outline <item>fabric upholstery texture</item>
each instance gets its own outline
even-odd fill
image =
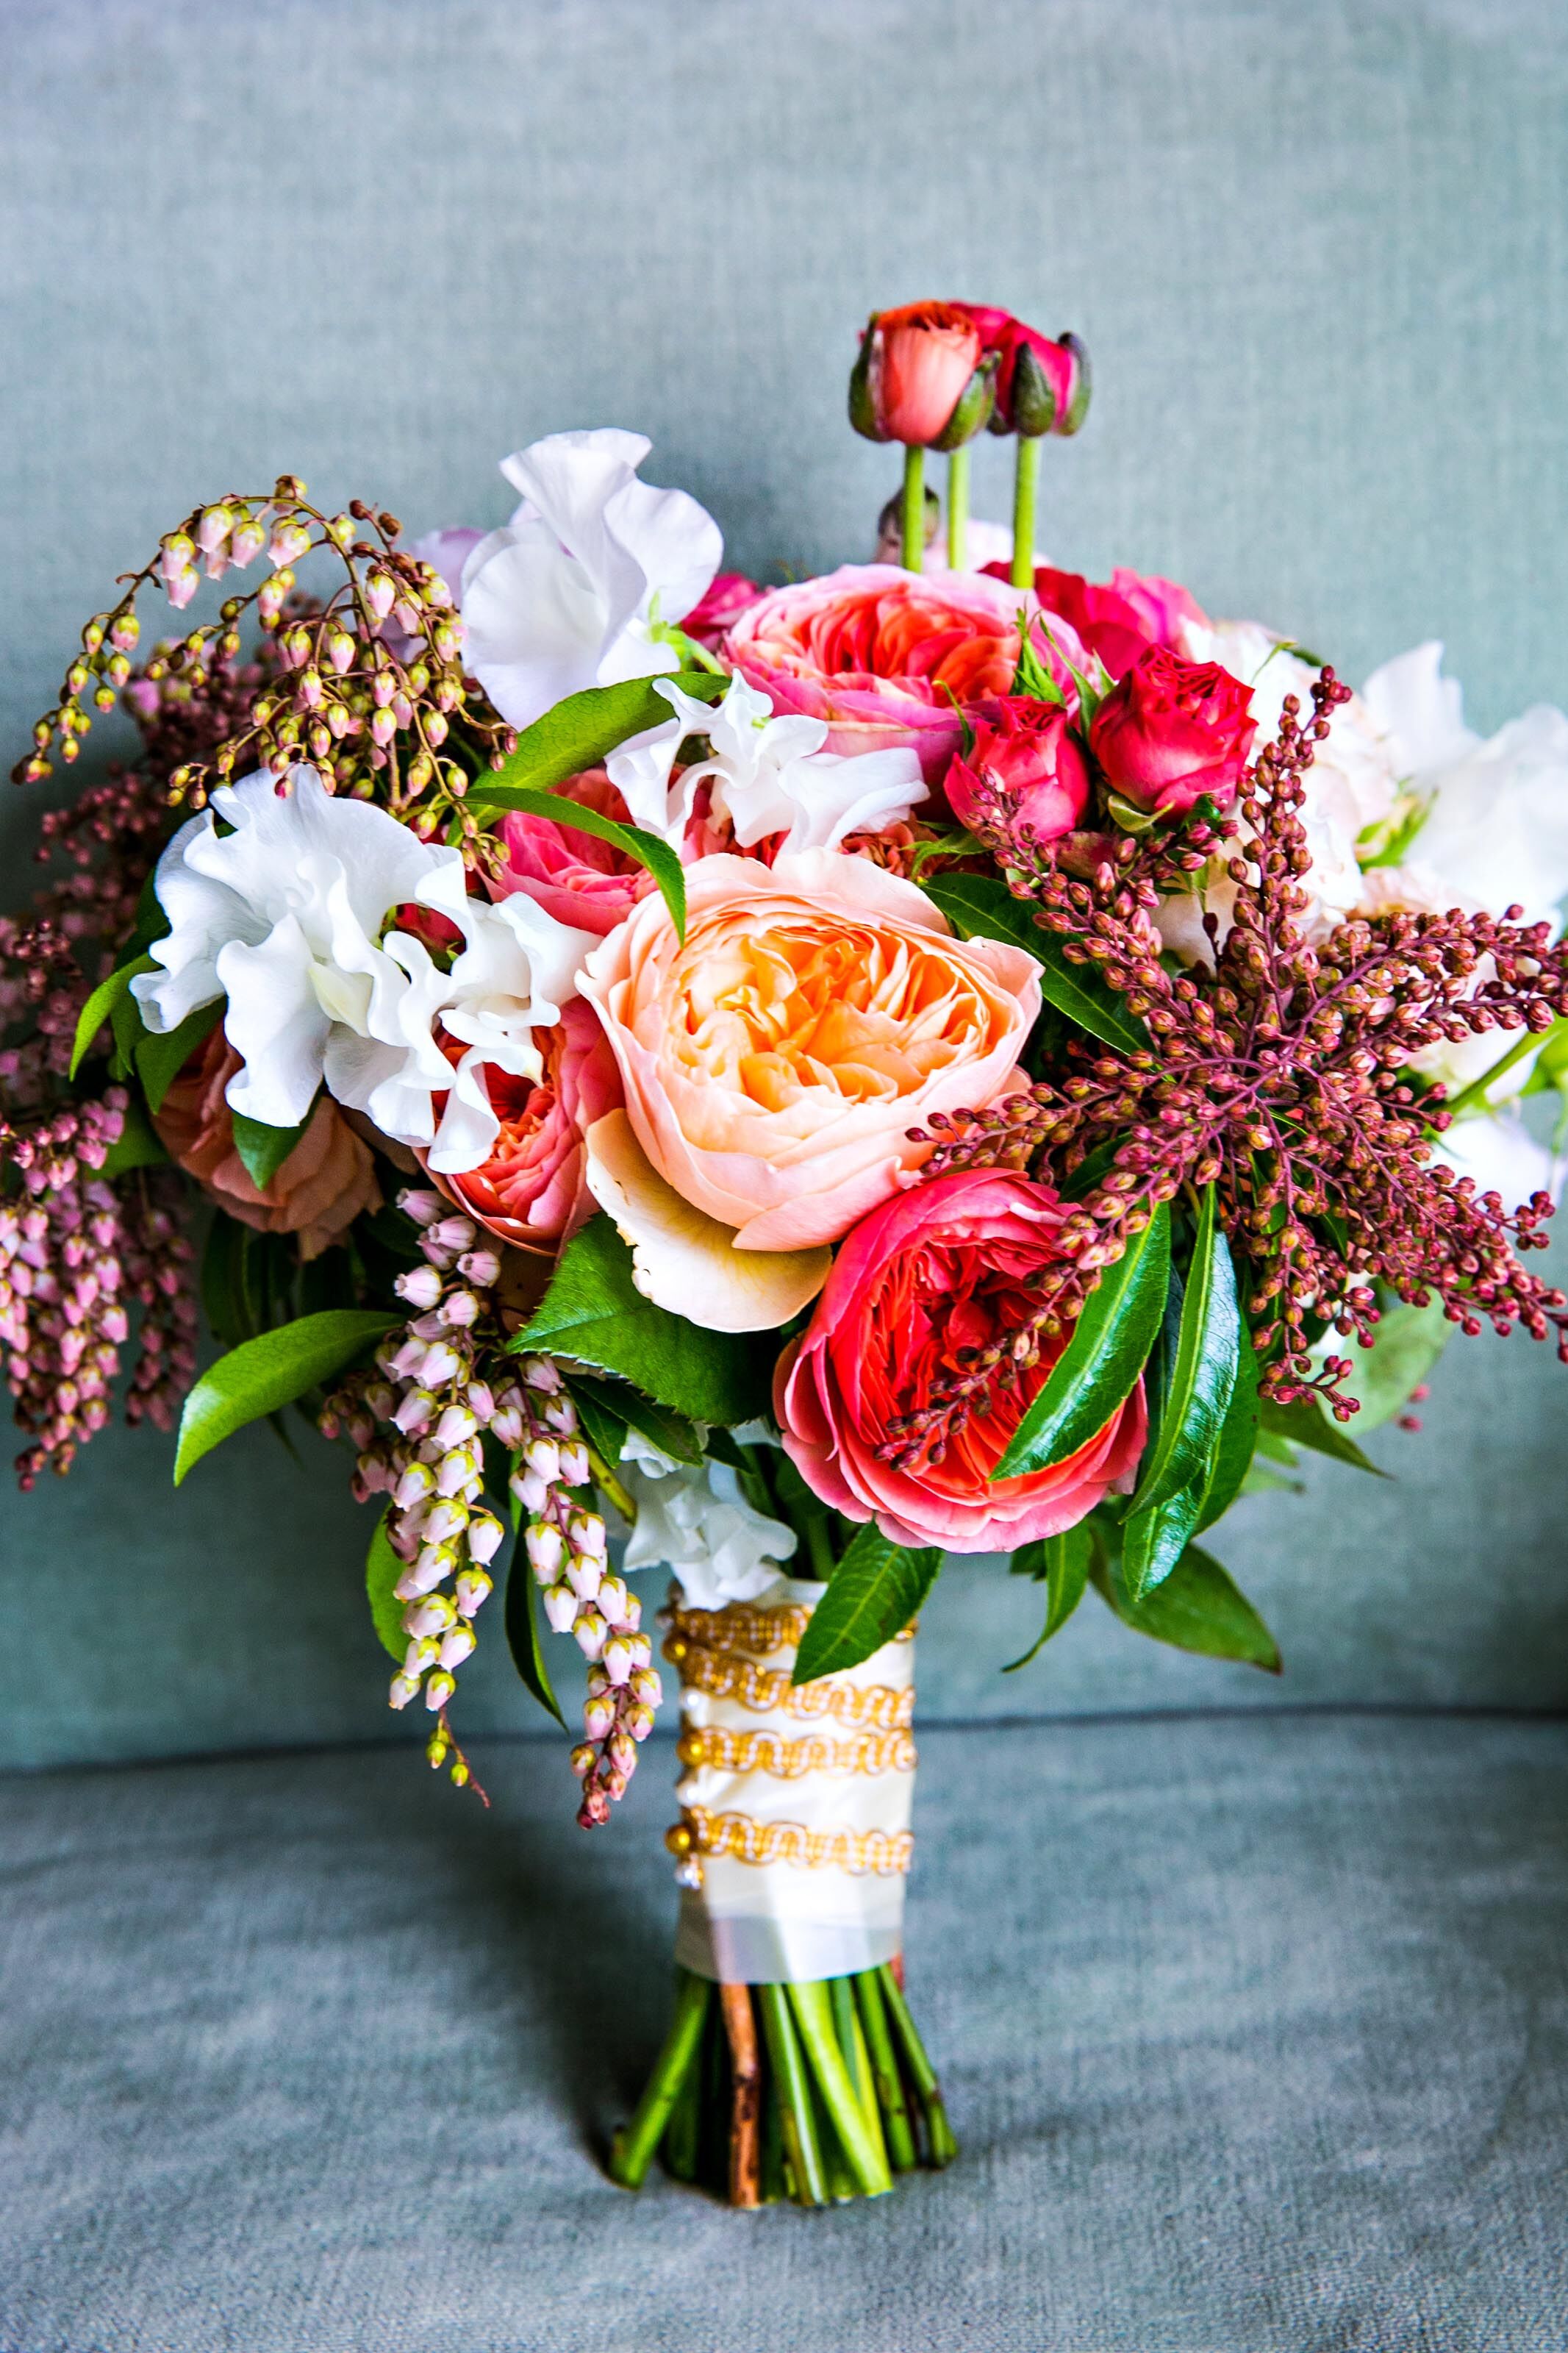
[[[5,2065],[0,2082],[0,2345],[9,2353],[1547,2353],[1568,2338],[1560,2158],[1568,2118],[1568,1728],[1470,1717],[1186,1718],[925,1733],[910,1917],[910,1985],[963,2145],[956,2168],[850,2210],[737,2216],[655,2177],[635,2200],[604,2179],[595,2153],[635,2093],[664,2025],[675,1895],[656,1829],[668,1817],[671,1750],[658,1743],[614,1831],[586,1839],[571,1828],[560,1757],[519,1742],[480,1749],[490,1813],[391,1756],[326,1754],[14,1779],[0,1793]]]

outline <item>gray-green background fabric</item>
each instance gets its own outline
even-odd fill
[[[866,311],[931,291],[972,294],[1087,338],[1098,388],[1081,439],[1047,451],[1044,536],[1057,560],[1099,573],[1118,561],[1181,576],[1213,611],[1257,614],[1322,649],[1352,678],[1425,636],[1443,636],[1479,725],[1567,693],[1563,384],[1568,378],[1568,16],[1546,0],[137,0],[35,9],[4,0],[0,206],[0,470],[8,559],[0,576],[0,709],[8,764],[54,690],[80,620],[194,499],[298,470],[326,500],[369,492],[416,527],[506,513],[496,459],[552,428],[617,422],[652,436],[651,479],[690,487],[723,523],[731,562],[775,576],[863,554],[894,468],[843,423],[843,379]],[[1486,1341],[1449,1353],[1422,1434],[1374,1440],[1394,1486],[1325,1469],[1304,1495],[1248,1503],[1215,1545],[1276,1625],[1288,1658],[1286,1683],[1164,1653],[1112,1626],[1096,1601],[1026,1675],[994,1672],[1032,1638],[1035,1598],[979,1564],[948,1572],[922,1632],[922,1702],[939,1715],[1337,1701],[1560,1706],[1568,1695],[1563,1558],[1564,1378],[1544,1350]],[[366,1527],[324,1452],[296,1473],[263,1432],[242,1440],[172,1495],[165,1445],[117,1433],[93,1446],[68,1483],[4,1505],[4,1756],[27,1763],[379,1734],[384,1670],[356,1598]],[[469,1725],[526,1725],[496,1630],[466,1685]],[[5,806],[5,896],[26,888],[26,808]],[[977,509],[1005,511],[1005,454],[982,448]]]

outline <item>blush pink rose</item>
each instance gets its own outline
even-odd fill
[[[430,1180],[496,1237],[520,1249],[552,1251],[593,1213],[595,1205],[584,1185],[583,1135],[590,1124],[621,1103],[617,1065],[597,1020],[581,998],[564,1007],[560,1024],[548,1032],[536,1032],[545,1069],[540,1083],[486,1065],[485,1086],[501,1128],[489,1157],[479,1168],[458,1175],[433,1175]]]
[[[1024,1324],[1037,1304],[1039,1271],[1065,1256],[1057,1237],[1068,1210],[1050,1187],[1009,1172],[975,1169],[918,1185],[869,1215],[842,1245],[806,1331],[786,1347],[776,1368],[775,1406],[785,1450],[815,1494],[853,1520],[875,1522],[892,1542],[965,1553],[1010,1549],[1070,1528],[1134,1469],[1146,1440],[1147,1420],[1142,1384],[1086,1445],[1058,1467],[993,1483],[990,1476],[1068,1335],[1047,1340],[1039,1362],[1009,1388],[994,1388],[941,1455],[901,1470],[879,1458],[891,1424],[926,1404],[939,1377],[954,1371],[958,1349],[987,1346]]]
[[[832,574],[771,592],[743,615],[726,638],[724,655],[752,684],[768,692],[779,712],[803,712],[828,723],[826,750],[845,754],[909,744],[916,750],[928,780],[936,783],[963,740],[960,713],[986,697],[1008,694],[1018,659],[1020,592],[1001,582],[973,575],[914,575],[891,565],[846,565]],[[1078,660],[1082,651],[1069,625],[1052,623],[1065,653]],[[1038,649],[1066,691],[1070,676],[1059,656],[1043,643]]]
[[[1038,965],[1024,952],[992,941],[960,942],[918,887],[857,856],[815,850],[774,862],[717,855],[687,868],[688,932],[682,946],[661,900],[648,899],[587,958],[581,987],[603,1022],[621,1071],[629,1123],[655,1171],[687,1201],[734,1231],[742,1249],[790,1251],[832,1242],[910,1178],[931,1150],[907,1135],[937,1112],[989,1104],[1015,1087],[1016,1060],[1039,1007]]]
[[[227,1084],[244,1065],[219,1026],[213,1030],[173,1081],[153,1122],[159,1137],[171,1157],[231,1217],[258,1231],[298,1235],[300,1257],[308,1261],[339,1240],[360,1212],[379,1207],[382,1198],[372,1153],[325,1093],[319,1097],[303,1135],[264,1188],[255,1185],[235,1146],[232,1114],[225,1098]]]
[[[484,878],[491,898],[500,900],[521,891],[563,924],[605,935],[613,931],[641,898],[656,887],[650,874],[613,845],[555,821],[510,811],[498,828],[502,860],[496,875]],[[562,795],[621,823],[630,822],[625,801],[604,770],[594,768],[555,787]]]

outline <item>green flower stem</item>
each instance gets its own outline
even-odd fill
[[[677,2097],[694,2072],[713,1988],[707,1979],[678,1968],[675,2015],[651,2075],[630,2122],[614,2137],[608,2168],[611,2179],[633,2191],[640,2187],[668,2125]]]
[[[968,531],[971,494],[971,445],[966,443],[950,452],[948,473],[947,536],[948,564],[952,571],[963,571],[968,568]]]
[[[794,2176],[796,2200],[804,2205],[826,2204],[826,2191],[820,2152],[812,2118],[809,2089],[784,1985],[762,1984],[755,1988],[772,2072],[774,2095],[779,2108],[785,2158]]]
[[[854,1998],[852,1979],[836,1980],[835,2009],[837,2017],[839,1986],[843,1988],[843,2004],[847,2022],[840,2028],[841,2041],[847,2032],[852,2050],[846,2052],[851,2059],[851,2072],[866,2118],[868,2128],[884,2168],[890,2172],[888,2147],[868,2049]]]
[[[837,1563],[826,1518],[814,1514],[806,1518],[804,1532],[813,1576],[825,1582],[831,1578]]]
[[[1017,438],[1013,528],[1013,546],[1010,577],[1013,586],[1025,589],[1032,586],[1037,493],[1043,437],[1019,434]]]
[[[925,538],[924,448],[918,445],[906,446],[901,510],[901,559],[903,567],[916,574],[922,572]]]
[[[1505,1054],[1485,1072],[1442,1106],[1452,1115],[1458,1116],[1479,1100],[1484,1106],[1490,1089],[1500,1077],[1530,1053],[1539,1050],[1545,1041],[1545,1034],[1526,1029]]]
[[[948,2122],[938,2079],[919,2036],[904,1996],[888,1965],[884,1964],[877,1972],[882,1995],[916,2090],[926,2114],[932,2164],[944,2167],[957,2153],[956,2141]]]
[[[866,2195],[880,2194],[892,2187],[887,2163],[870,2134],[834,2030],[832,2005],[826,1984],[822,1981],[790,1984],[787,1989],[789,2002],[816,2087],[847,2160],[856,2186]]]
[[[852,1982],[864,2030],[878,2096],[886,2129],[886,2139],[890,2166],[895,2172],[911,2171],[917,2164],[917,2154],[878,1974],[874,1969],[858,1975]]]

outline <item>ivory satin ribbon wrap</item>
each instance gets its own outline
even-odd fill
[[[900,1636],[852,1670],[794,1688],[789,1679],[804,1629],[826,1587],[782,1577],[756,1600],[711,1610],[690,1609],[674,1586],[666,1654],[682,1683],[680,1820],[668,1835],[682,1890],[676,1960],[696,1973],[728,1983],[806,1981],[866,1970],[895,1957],[901,1948],[904,1886],[911,1853],[913,1631]]]

